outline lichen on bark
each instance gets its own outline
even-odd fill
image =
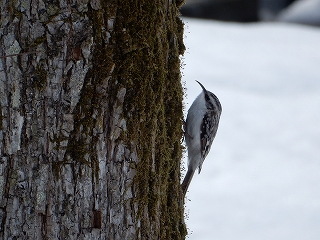
[[[0,147],[0,234],[0,238],[58,239],[62,238],[77,239],[184,239],[186,232],[183,216],[183,201],[179,183],[180,179],[182,102],[183,94],[180,78],[180,65],[179,56],[185,50],[182,39],[183,25],[178,16],[178,7],[175,2],[163,1],[150,2],[146,0],[136,1],[39,1],[32,3],[18,0],[6,4],[1,10],[0,43],[0,55],[19,55],[0,59],[0,104],[1,108]]]

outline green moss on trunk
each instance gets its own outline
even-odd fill
[[[75,161],[81,164],[86,163],[86,159],[90,158],[94,169],[98,171],[98,164],[91,160],[96,159],[94,146],[96,140],[92,138],[88,139],[97,123],[93,117],[93,109],[99,113],[99,105],[105,96],[97,93],[97,86],[107,86],[105,89],[111,112],[117,102],[117,93],[125,87],[126,92],[123,104],[123,117],[126,121],[127,130],[123,131],[117,141],[123,142],[129,147],[137,149],[139,161],[136,165],[136,175],[133,182],[135,201],[139,208],[135,219],[140,222],[140,231],[136,234],[142,239],[154,239],[154,235],[161,239],[184,239],[186,232],[183,216],[183,199],[180,188],[180,163],[182,156],[182,148],[181,143],[182,135],[181,120],[183,116],[182,110],[183,90],[181,84],[179,55],[184,53],[183,36],[183,24],[179,18],[177,6],[166,1],[152,1],[146,0],[134,1],[121,1],[116,4],[111,1],[106,2],[102,1],[103,7],[99,10],[88,9],[92,22],[95,48],[93,55],[93,68],[87,76],[80,101],[75,111],[74,139],[69,143],[67,154]],[[113,30],[105,32],[108,21],[113,21]],[[85,133],[86,137],[82,139],[80,132]],[[106,39],[106,33],[111,34]]]

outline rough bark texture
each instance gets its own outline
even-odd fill
[[[32,1],[1,1],[0,39],[0,61],[0,239],[184,239],[186,232],[183,216],[183,198],[179,184],[180,177],[182,100],[183,94],[180,79],[180,65],[179,56],[185,50],[182,40],[183,26],[178,16],[179,3],[172,1],[128,0],[118,1],[80,0]]]

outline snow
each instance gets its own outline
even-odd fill
[[[193,80],[198,80],[209,90],[216,94],[220,100],[223,109],[217,135],[210,152],[204,163],[200,174],[195,174],[189,188],[186,199],[186,223],[189,231],[188,240],[299,240],[303,239],[320,240],[320,53],[319,43],[320,35],[320,28],[282,23],[266,23],[244,24],[197,20],[184,18],[185,24],[185,43],[187,50],[183,58],[183,80],[187,89],[185,103],[187,110],[202,88]]]

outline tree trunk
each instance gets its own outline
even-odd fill
[[[180,186],[180,164],[182,153],[181,141],[182,133],[181,125],[183,90],[181,85],[179,55],[183,53],[183,25],[178,16],[179,3],[175,1],[124,0],[116,1],[89,0],[23,1],[2,1],[0,27],[0,161],[0,239],[184,239],[186,232],[183,216],[183,198]]]

